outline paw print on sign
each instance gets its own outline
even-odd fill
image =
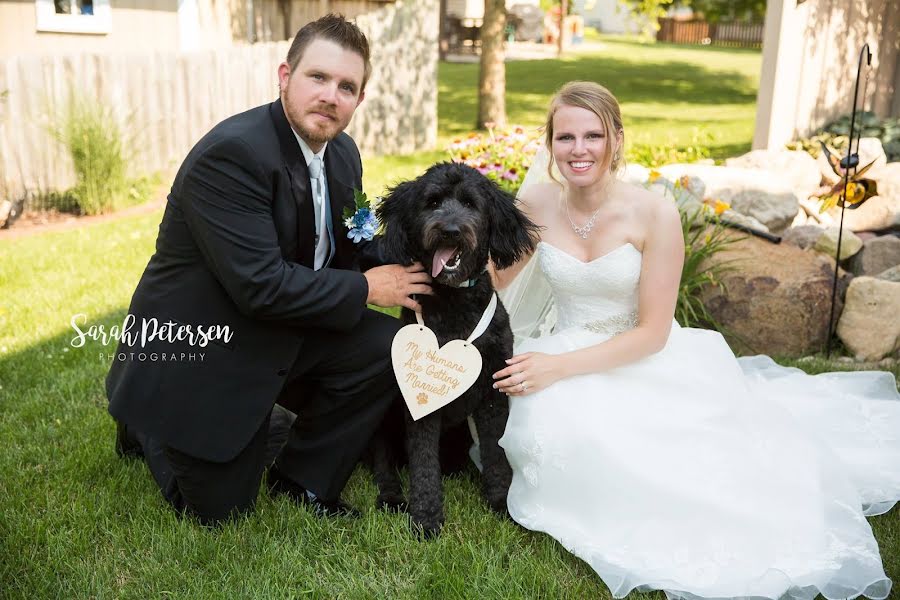
[[[423,392],[418,394],[417,399],[419,404],[427,404],[428,400],[428,395]]]

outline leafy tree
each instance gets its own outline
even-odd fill
[[[619,0],[620,4],[628,8],[634,15],[646,17],[650,22],[655,23],[661,18],[665,17],[670,6],[676,5],[676,0]]]
[[[696,12],[702,13],[705,19],[710,22],[747,20],[760,21],[764,20],[766,9],[766,0],[690,0],[686,3]]]
[[[698,13],[702,13],[703,17],[710,22],[742,20],[762,21],[765,15],[766,7],[766,0],[618,0],[636,15],[642,15],[653,21],[665,16],[670,7],[688,6]]]

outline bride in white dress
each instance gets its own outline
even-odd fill
[[[637,590],[662,589],[671,598],[816,598],[889,597],[891,582],[884,573],[877,544],[865,516],[888,512],[900,495],[900,397],[891,373],[834,373],[815,376],[779,366],[766,356],[737,360],[718,332],[680,327],[672,320],[685,248],[674,203],[615,178],[624,137],[617,101],[604,87],[578,81],[564,87],[552,101],[547,126],[547,147],[564,181],[531,184],[520,197],[531,218],[546,229],[528,268],[545,276],[557,312],[554,332],[520,342],[508,367],[495,375],[497,386],[511,396],[510,418],[501,443],[515,472],[507,501],[512,518],[527,528],[548,533],[595,570],[617,598]],[[539,314],[543,308],[532,286],[521,302]],[[495,275],[501,288],[522,270],[524,263]],[[524,311],[507,294],[514,327]]]

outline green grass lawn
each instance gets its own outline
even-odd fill
[[[2,598],[250,598],[610,598],[608,592],[591,570],[546,536],[529,533],[490,514],[479,498],[477,482],[469,476],[447,481],[447,528],[437,543],[413,543],[402,517],[374,511],[375,488],[362,469],[355,474],[345,496],[366,511],[362,521],[320,520],[284,500],[274,501],[261,493],[257,514],[214,532],[176,518],[164,503],[142,462],[118,460],[113,451],[114,426],[107,414],[103,380],[108,365],[99,342],[72,349],[71,315],[85,312],[88,323],[109,326],[122,321],[129,298],[154,245],[158,213],[0,243],[0,476],[0,589]],[[900,512],[872,519],[889,575],[900,578]],[[822,361],[802,365],[813,372],[834,366]]]
[[[0,598],[351,598],[447,599],[460,598],[611,598],[593,571],[547,536],[531,533],[492,515],[480,500],[477,481],[469,475],[446,481],[447,526],[439,540],[423,544],[412,541],[404,517],[374,511],[375,490],[366,473],[359,469],[348,486],[346,499],[366,510],[362,521],[320,520],[283,499],[274,501],[261,492],[256,514],[214,531],[177,519],[164,503],[142,462],[119,460],[113,452],[114,425],[107,414],[103,382],[111,349],[93,341],[82,348],[71,348],[70,317],[83,312],[89,324],[121,324],[131,295],[152,250],[161,212],[0,241]],[[575,56],[563,60],[509,64],[511,120],[537,126],[552,89],[570,78],[597,78],[621,95],[631,139],[689,141],[692,127],[714,124],[722,150],[749,147],[759,54],[709,49],[660,48],[627,41],[609,40],[604,55]],[[474,65],[441,65],[441,126],[443,140],[468,129],[474,118]],[[376,192],[392,181],[413,175],[444,155],[438,151],[406,157],[366,159],[366,188]],[[900,580],[900,510],[870,521],[880,542],[888,576]],[[811,372],[834,367],[823,361],[799,365]],[[660,593],[630,597],[662,599]]]
[[[447,527],[438,542],[414,543],[403,517],[374,510],[375,488],[361,468],[348,485],[346,498],[366,511],[362,521],[320,520],[283,499],[274,501],[261,492],[257,513],[214,532],[177,518],[164,503],[143,462],[118,459],[113,450],[114,425],[107,414],[103,382],[109,361],[100,355],[109,349],[96,342],[72,349],[71,315],[84,312],[89,324],[121,324],[129,299],[152,248],[160,213],[156,213],[13,240],[0,240],[0,592],[0,598],[397,598],[415,600],[426,598],[611,598],[594,572],[547,536],[528,532],[493,516],[480,500],[477,481],[471,475],[447,480]],[[900,510],[872,520],[889,576],[900,579]],[[811,372],[834,367],[822,361],[802,365]],[[662,594],[637,595],[633,598],[663,598]]]
[[[160,212],[0,243],[0,522],[0,598],[409,598],[604,597],[603,586],[586,567],[545,536],[533,535],[494,517],[480,501],[477,480],[467,476],[447,481],[447,526],[442,537],[434,543],[413,543],[404,518],[374,510],[375,488],[362,469],[352,479],[345,497],[366,511],[362,521],[320,520],[285,500],[273,501],[263,492],[255,515],[213,532],[177,518],[164,503],[143,462],[118,460],[113,450],[114,425],[107,414],[103,381],[109,362],[100,356],[107,348],[91,341],[83,348],[71,348],[70,316],[85,312],[88,324],[121,324],[129,299],[152,248]]]

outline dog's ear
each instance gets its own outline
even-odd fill
[[[408,265],[412,263],[412,251],[407,231],[412,227],[412,215],[415,214],[414,203],[417,196],[417,183],[413,181],[408,181],[391,188],[376,209],[376,214],[383,228],[382,233],[379,237],[379,253],[384,263],[390,263]]]
[[[533,252],[539,239],[539,227],[528,218],[517,206],[517,202],[513,196],[499,188],[495,183],[485,178],[483,185],[490,219],[490,252],[491,260],[498,269],[508,268],[526,255]]]

